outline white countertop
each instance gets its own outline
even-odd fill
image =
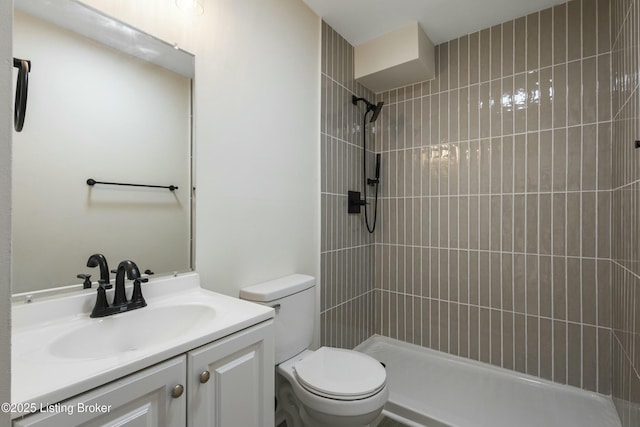
[[[199,274],[187,273],[172,277],[160,278],[143,285],[143,294],[147,302],[147,307],[99,319],[90,319],[89,314],[95,302],[96,294],[95,289],[29,303],[20,303],[12,305],[12,403],[54,404],[81,393],[221,338],[251,326],[273,318],[275,312],[271,308],[205,290],[200,287]],[[52,340],[82,327],[89,322],[99,322],[109,318],[132,319],[128,328],[136,328],[134,313],[154,307],[172,306],[178,304],[199,304],[213,307],[215,314],[212,320],[193,326],[185,333],[142,350],[134,349],[106,357],[85,357],[71,358],[54,355],[50,350]],[[148,334],[162,334],[163,330],[149,330]],[[12,418],[19,417],[25,413],[14,413]],[[108,302],[112,299],[112,289],[108,293]]]

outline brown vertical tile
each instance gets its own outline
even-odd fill
[[[583,126],[582,147],[582,185],[581,189],[584,191],[593,190],[597,189],[598,165],[598,161],[597,157],[598,153],[597,126],[595,125],[591,125]]]
[[[521,313],[526,313],[526,293],[527,289],[526,272],[526,259],[524,255],[515,253],[513,257],[513,285],[514,311]]]
[[[520,73],[526,71],[527,49],[526,51],[527,35],[527,17],[522,17],[515,20],[514,25],[514,73]]]
[[[542,318],[538,321],[540,322],[539,338],[540,342],[539,351],[539,358],[540,370],[539,375],[543,378],[550,380],[553,380],[553,327],[552,329],[553,322],[549,319]]]
[[[492,261],[488,252],[479,252],[479,305],[482,307],[490,307],[491,283],[490,275],[491,269],[490,262]]]
[[[479,83],[480,71],[480,33],[476,32],[469,35],[469,84],[471,85]]]
[[[558,191],[563,191],[567,189],[567,134],[566,129],[558,129],[554,131],[553,138],[553,190]],[[574,158],[571,165],[575,165],[575,160]]]
[[[449,42],[449,89],[457,89],[459,86],[459,39],[454,39]]]
[[[592,325],[597,325],[597,311],[596,275],[596,263],[594,259],[585,259],[582,260],[582,284],[581,288],[582,298],[582,323]]]
[[[491,79],[499,79],[502,75],[502,25],[497,25],[490,28],[491,36],[491,58],[490,63],[491,75]]]
[[[458,299],[460,302],[465,304],[469,302],[469,255],[468,251],[464,250],[460,250],[458,253],[458,265],[459,273],[458,271],[459,285],[459,294]]]
[[[504,311],[502,313],[502,366],[507,369],[514,369],[514,326],[513,313]]]
[[[444,301],[440,301],[439,306],[439,312],[440,316],[439,323],[440,328],[439,335],[439,347],[440,351],[450,352],[449,341],[449,303]]]
[[[597,0],[597,29],[598,49],[598,53],[603,53],[607,52],[611,49],[610,26],[610,0]]]
[[[552,265],[552,261],[551,257],[545,256],[539,256],[539,312],[540,316],[551,318],[553,314],[552,308],[553,304],[553,291],[552,287],[553,283]]]
[[[502,220],[501,216],[502,212],[501,200],[501,196],[495,195],[490,197],[490,205],[491,212],[490,214],[491,222],[490,249],[494,251],[501,251],[502,233],[503,233],[502,226]],[[509,222],[511,219],[509,217]]]
[[[562,257],[553,257],[553,319],[566,320],[567,283],[566,278],[566,259]],[[572,299],[576,297],[572,295]]]
[[[468,251],[469,259],[468,265],[469,299],[469,304],[478,305],[479,303],[479,253],[476,251]]]
[[[568,370],[567,374],[568,384],[577,387],[581,387],[582,383],[581,381],[582,367],[581,359],[582,351],[582,329],[580,325],[572,323],[568,323],[568,345],[567,362]]]
[[[611,76],[611,57],[610,53],[605,55],[601,55],[597,57],[597,73],[598,77],[597,82],[598,95],[597,116],[598,121],[607,121],[611,119],[611,86],[610,82]],[[601,0],[598,2],[602,4]]]
[[[539,65],[538,51],[539,33],[539,13],[534,13],[527,16],[527,69],[530,70],[537,69]]]
[[[458,337],[459,349],[458,354],[462,357],[469,357],[469,306],[463,304],[459,306],[459,328]]]
[[[581,48],[582,43],[581,18],[581,9],[582,1],[573,1],[567,3],[567,14],[568,18],[567,23],[567,28],[568,38],[567,49],[568,61],[570,61],[581,58],[582,49]]]
[[[514,366],[515,370],[523,373],[527,373],[527,344],[526,317],[521,314],[514,314]]]
[[[540,67],[547,67],[553,65],[553,8],[547,8],[540,12],[539,20],[540,30],[539,48],[540,52]]]
[[[439,88],[441,92],[449,89],[449,42],[446,42],[439,45],[439,73],[438,77],[440,84]]]
[[[567,55],[566,51],[567,49],[566,42],[567,26],[566,22],[567,4],[563,2],[563,4],[553,7],[553,22],[554,64],[562,63],[566,61]]]
[[[594,31],[597,27],[597,4],[596,0],[582,0],[582,56],[586,57],[594,55],[597,53],[597,38],[598,30]]]
[[[568,88],[567,75],[567,65],[563,63],[564,64],[553,66],[553,124],[554,128],[566,126],[567,120],[567,92]],[[570,78],[575,80],[575,75]]]
[[[552,200],[553,208],[553,216],[552,220],[553,224],[552,245],[552,253],[555,255],[565,255],[566,251],[566,243],[565,238],[566,226],[566,195],[563,193],[555,193]]]
[[[596,257],[596,233],[593,231],[597,229],[596,217],[597,209],[596,192],[582,192],[582,207],[581,211],[582,229],[582,256],[589,257]]]
[[[538,143],[539,133],[528,133],[527,136],[527,187],[526,185],[527,192],[537,192],[539,183],[539,148],[538,150],[539,141]]]
[[[469,306],[469,358],[476,360],[480,360],[480,317],[479,308],[476,306]]]
[[[514,131],[516,134],[526,132],[527,126],[527,100],[528,96],[527,91],[527,78],[526,74],[516,74],[514,77],[513,96],[514,102]]]
[[[486,82],[490,80],[491,76],[491,29],[485,29],[480,32],[480,82]]]
[[[526,163],[527,143],[525,135],[516,135],[514,138],[513,150],[514,149],[513,167],[514,173],[514,184],[513,191],[516,193],[521,193],[526,191],[527,178],[526,171]]]
[[[509,76],[513,74],[514,64],[514,21],[508,21],[502,24],[502,76]]]
[[[480,134],[480,120],[479,116],[480,112],[480,85],[471,85],[469,89],[468,118],[469,120],[468,124],[469,140],[475,140],[479,138]]]
[[[611,260],[597,260],[597,305],[598,303],[597,325],[606,328],[611,326],[611,275],[610,277],[611,264]]]
[[[479,311],[480,313],[480,325],[479,360],[485,363],[491,363],[491,334],[490,315],[491,311],[487,308],[481,307]]]
[[[609,395],[611,391],[611,373],[612,369],[611,358],[611,330],[606,328],[600,328],[597,330],[598,336],[598,392],[607,395]]]
[[[551,131],[540,132],[539,149],[539,191],[544,192],[548,192],[552,190],[553,156],[553,135]]]
[[[502,320],[501,311],[497,310],[490,310],[490,364],[501,367],[503,362],[502,359]]]
[[[526,199],[524,195],[516,194],[513,199],[514,204],[513,211],[513,250],[516,252],[524,252],[526,248],[525,246],[526,226],[525,220],[526,208]]]
[[[459,87],[466,87],[469,83],[469,36],[465,35],[458,39],[458,77]]]
[[[514,161],[514,145],[512,136],[505,136],[502,140],[502,193],[513,193]]]
[[[569,167],[567,173],[567,190],[581,190],[581,185],[582,169],[581,165],[582,153],[582,127],[572,127],[568,129],[567,156],[567,162]]]
[[[538,257],[534,255],[526,255],[526,312],[530,315],[539,315],[539,290]]]
[[[562,384],[567,384],[567,371],[566,367],[567,363],[567,323],[560,321],[553,321],[553,338],[554,342],[553,357],[554,364],[553,371],[553,380]]]
[[[430,314],[431,324],[430,343],[429,347],[436,350],[440,350],[440,306],[438,300],[430,300]]]
[[[587,326],[583,326],[582,355],[582,387],[587,390],[597,392],[598,367],[597,354],[598,349],[596,336],[597,330],[595,327]]]
[[[529,253],[534,253],[538,252],[538,225],[539,203],[537,194],[527,194],[526,199],[526,250]]]
[[[501,107],[502,131],[502,135],[512,135],[514,132],[514,105],[513,76],[502,78],[502,92],[499,104]]]
[[[580,193],[575,192],[573,193],[567,193],[566,208],[567,206],[566,229],[566,254],[569,256],[580,256],[581,252],[581,246],[580,239],[581,235],[580,222],[580,212],[581,208]]]
[[[500,275],[496,276],[500,278],[501,284],[501,305],[503,310],[509,311],[513,311],[514,308],[513,303],[514,294],[513,285],[514,280],[513,263],[513,255],[509,253],[503,253],[501,256],[501,264]]]
[[[490,82],[489,106],[490,120],[490,128],[491,136],[498,136],[502,135],[502,128],[503,124],[502,113],[502,89],[501,85],[503,81],[499,78]]]
[[[598,91],[597,84],[597,60],[595,56],[590,58],[587,58],[582,61],[582,123],[594,123],[597,119],[597,106],[598,108],[597,95]],[[585,34],[590,32],[586,31]]]
[[[572,322],[581,323],[581,270],[580,259],[576,258],[567,258],[566,262],[567,274],[567,319]]]
[[[479,120],[480,128],[480,138],[488,138],[491,134],[491,111],[490,82],[485,82],[480,85],[479,112],[480,116]]]
[[[539,77],[539,92],[540,96],[539,103],[539,120],[540,124],[539,128],[542,130],[547,129],[551,129],[553,126],[553,80],[552,75],[553,69],[549,67],[540,70]]]
[[[426,298],[422,298],[420,301],[421,306],[422,318],[422,330],[421,345],[426,347],[430,347],[431,333],[431,310],[430,299]]]
[[[581,124],[582,93],[581,70],[581,61],[574,61],[567,64],[567,108],[568,120],[567,124],[570,126]],[[571,2],[574,3],[579,3],[577,2]]]

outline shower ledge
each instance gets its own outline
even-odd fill
[[[569,386],[557,384],[546,380],[392,339],[376,335],[357,346],[357,350],[372,356],[386,365],[390,394],[384,412],[387,416],[410,426],[448,427],[621,427],[620,421],[613,403],[610,397]]]

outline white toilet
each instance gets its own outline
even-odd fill
[[[305,275],[296,274],[245,288],[240,291],[240,298],[273,307],[276,311],[275,326],[276,399],[276,427],[284,420],[288,427],[346,427],[367,426],[379,416],[388,397],[385,369],[378,361],[367,355],[355,351],[328,347],[322,347],[315,351],[309,350],[313,335],[315,307],[315,278]]]

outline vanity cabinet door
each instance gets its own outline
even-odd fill
[[[178,384],[186,389],[186,356],[183,355],[141,371],[56,405],[45,408],[45,411],[14,421],[13,427],[72,427],[76,426],[89,427],[146,427],[150,426],[167,427],[183,427],[186,423],[186,391],[177,397],[172,397],[172,393],[177,395],[180,389],[173,390]]]
[[[272,320],[259,325],[246,329],[231,336],[195,350],[188,353],[188,369],[187,373],[188,393],[188,427],[274,427],[274,340]]]

